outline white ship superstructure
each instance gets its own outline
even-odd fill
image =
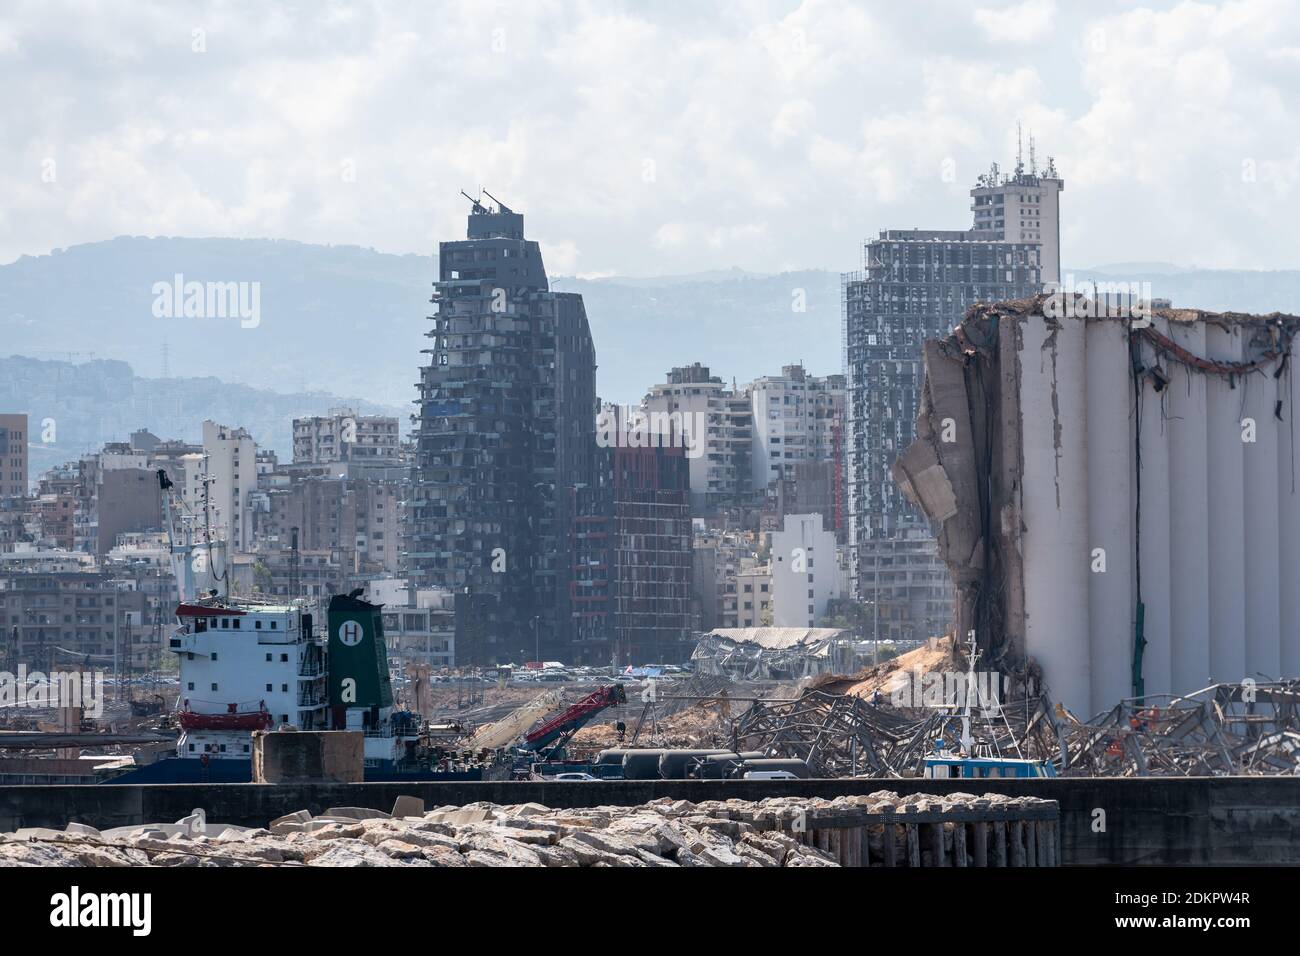
[[[171,635],[169,650],[178,655],[180,667],[179,719],[183,732],[177,747],[179,756],[250,759],[252,731],[284,726],[305,730],[327,729],[327,705],[325,641],[313,633],[313,615],[298,604],[273,604],[216,597],[182,604],[176,609],[180,627]]]
[[[305,730],[345,730],[363,733],[365,766],[386,770],[414,761],[422,724],[419,715],[395,709],[387,665],[381,606],[358,599],[359,592],[331,597],[328,610],[317,623],[307,601],[276,603],[228,596],[227,541],[212,529],[206,493],[201,514],[188,510],[164,471],[158,472],[172,565],[178,584],[177,628],[169,639],[169,649],[179,657],[180,683],[176,715],[182,731],[177,756],[209,763],[213,759],[251,761],[253,732],[283,727]],[[331,685],[330,666],[334,666],[336,683]],[[210,479],[200,475],[200,488]]]

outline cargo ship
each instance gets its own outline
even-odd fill
[[[274,601],[228,595],[224,570],[225,543],[212,534],[207,516],[188,514],[165,471],[157,472],[179,601],[166,650],[178,656],[179,686],[174,717],[179,727],[176,754],[108,778],[111,783],[247,782],[252,780],[252,734],[273,729],[358,731],[364,735],[364,776],[366,780],[481,779],[481,769],[456,764],[426,731],[421,715],[395,708],[380,605],[363,600],[361,590],[329,598],[323,630],[311,603],[303,600]]]
[[[305,602],[284,603],[211,595],[179,603],[167,649],[178,656],[180,683],[175,717],[180,730],[175,754],[111,778],[111,783],[248,782],[252,779],[252,734],[274,729],[359,731],[364,737],[365,780],[481,779],[481,770],[449,768],[443,751],[425,734],[421,715],[394,707],[382,622],[382,606],[362,599],[359,591],[330,598],[323,634]]]

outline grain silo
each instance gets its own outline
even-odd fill
[[[958,630],[974,630],[989,659],[1005,670],[1038,669],[1048,695],[1084,718],[1127,698],[1185,694],[1212,683],[1300,676],[1300,491],[1297,487],[1291,343],[1300,322],[1295,316],[1220,314],[1181,309],[1137,309],[1060,294],[973,308],[950,337],[925,344],[925,382],[915,441],[895,464],[895,478],[939,528],[940,549],[956,584]]]

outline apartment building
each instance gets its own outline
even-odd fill
[[[24,414],[0,414],[0,498],[26,495],[28,490],[28,416]]]
[[[772,587],[774,600],[773,624],[780,627],[814,627],[825,614],[828,604],[840,595],[840,573],[835,535],[823,527],[823,518],[821,514],[785,515],[783,529],[772,533],[770,538]]]
[[[642,402],[642,409],[648,416],[676,416],[694,423],[686,426],[699,444],[691,453],[689,470],[692,508],[696,513],[715,509],[747,496],[753,488],[751,458],[754,420],[750,397],[744,390],[726,386],[720,378],[711,374],[709,367],[697,363],[670,369],[666,383],[654,385]]]
[[[775,481],[794,478],[799,465],[839,461],[844,415],[846,388],[844,375],[810,376],[802,365],[783,366],[780,376],[766,376],[755,380],[748,386],[753,424],[753,437],[751,459],[751,481],[756,490],[766,489]]]
[[[293,463],[298,464],[318,464],[344,462],[390,464],[398,462],[400,451],[399,423],[395,417],[362,415],[352,408],[331,409],[328,415],[293,419]]]
[[[539,244],[524,237],[524,217],[501,204],[474,201],[468,218],[466,240],[441,242],[427,367],[422,367],[406,572],[417,586],[439,588],[457,594],[457,646],[464,663],[493,663],[517,658],[520,648],[539,646],[552,655],[565,652],[570,614],[568,560],[564,546],[570,528],[570,489],[595,483],[595,351],[581,295],[551,292]]]

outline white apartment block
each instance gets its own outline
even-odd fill
[[[1060,195],[1065,185],[1050,160],[1048,167],[1041,175],[1033,161],[1028,175],[1019,161],[1013,176],[1003,178],[998,173],[996,167],[970,191],[972,202],[970,208],[974,215],[973,238],[1016,244],[1039,244],[1040,281],[1044,284],[1060,282]]]
[[[407,578],[374,578],[366,583],[366,600],[382,605],[385,636],[390,660],[394,663],[413,661],[448,668],[455,667],[455,645],[454,594],[442,589],[409,589]]]
[[[332,409],[328,415],[293,419],[293,462],[299,464],[318,464],[348,461],[376,462],[395,462],[399,455],[399,431],[397,418],[388,416],[364,416],[350,408]]]
[[[783,530],[771,533],[771,571],[773,598],[773,625],[779,627],[813,627],[824,614],[830,600],[840,595],[841,574],[834,533],[823,529],[822,515],[818,514],[786,515]]]
[[[249,497],[258,487],[256,443],[246,430],[218,424],[208,419],[203,426],[203,444],[207,478],[207,504],[212,528],[217,539],[226,538],[230,554],[251,550],[253,538],[252,510],[249,506]],[[203,476],[192,474],[188,455],[183,457],[186,462],[186,495],[197,514],[203,515]]]
[[[772,576],[770,567],[766,565],[739,572],[736,577],[736,627],[755,627],[770,626],[772,622]]]
[[[751,482],[752,411],[749,396],[745,391],[729,388],[705,366],[695,363],[690,366],[671,369],[667,383],[654,386],[642,402],[643,411],[650,415],[658,413],[678,413],[704,425],[705,431],[701,452],[689,459],[692,510],[704,509],[744,494],[750,490]]]
[[[845,380],[843,375],[808,376],[802,365],[783,366],[781,375],[758,378],[748,387],[752,416],[751,482],[755,490],[765,489],[774,480],[794,477],[796,466],[803,463],[830,461],[835,457],[836,428],[842,426],[845,403]]]

